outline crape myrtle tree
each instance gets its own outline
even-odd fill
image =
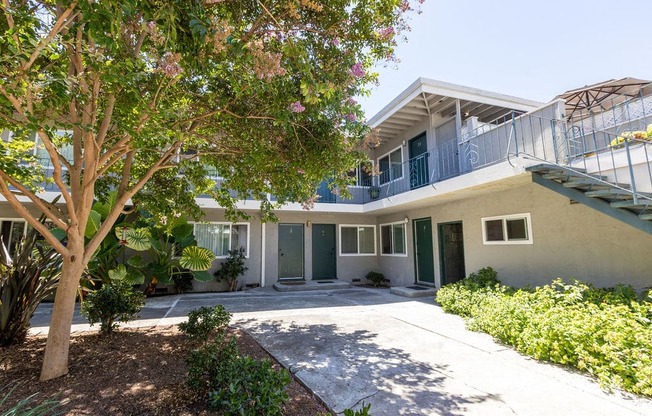
[[[232,219],[240,215],[234,201],[249,196],[261,201],[262,220],[269,219],[275,203],[297,201],[309,206],[316,201],[315,186],[326,177],[334,188],[345,191],[348,170],[361,158],[360,151],[369,131],[361,121],[362,112],[354,100],[375,77],[368,71],[377,62],[391,58],[397,36],[407,28],[405,15],[413,6],[404,0],[242,0],[1,0],[0,35],[0,129],[5,131],[0,147],[0,194],[33,227],[63,256],[62,274],[56,295],[41,375],[43,381],[67,374],[70,329],[78,285],[85,268],[128,202],[157,215],[161,221],[180,215],[197,218],[202,215],[194,197],[203,193],[216,199]],[[94,200],[110,200],[111,208],[106,220],[98,224],[90,213]],[[63,239],[38,220],[40,212],[66,234]],[[53,204],[43,192],[45,186],[61,194],[63,203]],[[218,190],[211,178],[215,171],[223,179]],[[271,193],[278,199],[273,203],[266,198]]]

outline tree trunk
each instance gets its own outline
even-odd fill
[[[70,254],[64,257],[61,277],[57,289],[51,319],[40,380],[45,381],[68,374],[68,360],[71,328],[75,305],[75,301],[80,279],[84,270],[84,266],[82,261],[84,250],[83,237],[69,238],[67,247]]]

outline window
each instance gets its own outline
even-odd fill
[[[13,256],[18,247],[22,238],[25,236],[27,223],[23,220],[13,219],[4,219],[0,221],[0,226],[2,241],[7,249],[10,256]]]
[[[245,255],[248,259],[249,241],[249,223],[239,223],[235,224],[227,223],[194,223],[194,233],[198,246],[207,248],[212,251],[218,257],[227,257],[229,250],[235,250],[241,247],[245,247]]]
[[[402,148],[400,147],[378,159],[380,175],[380,185],[385,184],[394,180],[402,178],[403,174],[402,163]]]
[[[57,147],[60,154],[68,161],[72,163],[74,158],[72,142],[72,132],[70,131],[57,130],[55,134],[59,137],[52,137],[52,141]],[[43,161],[47,164],[50,157],[41,139],[37,133],[33,133],[35,142],[35,155],[39,160]]]
[[[381,255],[388,255],[407,256],[406,229],[406,224],[403,222],[396,222],[398,223],[383,224],[380,226],[381,246]]]
[[[361,255],[375,255],[375,226],[363,225],[340,225],[340,255],[346,256]]]
[[[498,217],[482,218],[483,238],[484,244],[533,244],[532,235],[530,213],[518,214]]]
[[[355,181],[353,186],[357,186],[364,187],[372,186],[372,178],[373,164],[371,161],[367,161],[360,164],[354,169],[349,172],[349,177],[353,177]]]

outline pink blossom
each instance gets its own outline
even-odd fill
[[[292,112],[299,113],[305,111],[305,107],[301,105],[300,101],[297,101],[290,104],[290,108]]]
[[[361,62],[356,62],[351,68],[351,75],[360,78],[365,76],[365,71]]]
[[[340,42],[339,38],[336,37],[332,39],[332,45],[335,46],[339,46]]]
[[[356,115],[352,113],[349,113],[345,115],[345,117],[346,119],[352,122],[356,121]]]
[[[157,71],[163,73],[167,77],[172,78],[176,77],[184,72],[183,68],[180,66],[179,62],[181,58],[181,55],[177,53],[166,52],[159,61]]]
[[[394,28],[390,26],[390,27],[383,28],[379,30],[377,32],[381,38],[386,39],[390,38],[394,33]]]

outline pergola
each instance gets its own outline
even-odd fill
[[[616,80],[611,80],[568,91],[557,96],[556,99],[564,99],[565,103],[566,116],[569,121],[575,118],[583,118],[590,112],[595,113],[611,109],[613,106],[632,98],[648,94],[652,92],[652,81],[638,79],[629,77]]]

